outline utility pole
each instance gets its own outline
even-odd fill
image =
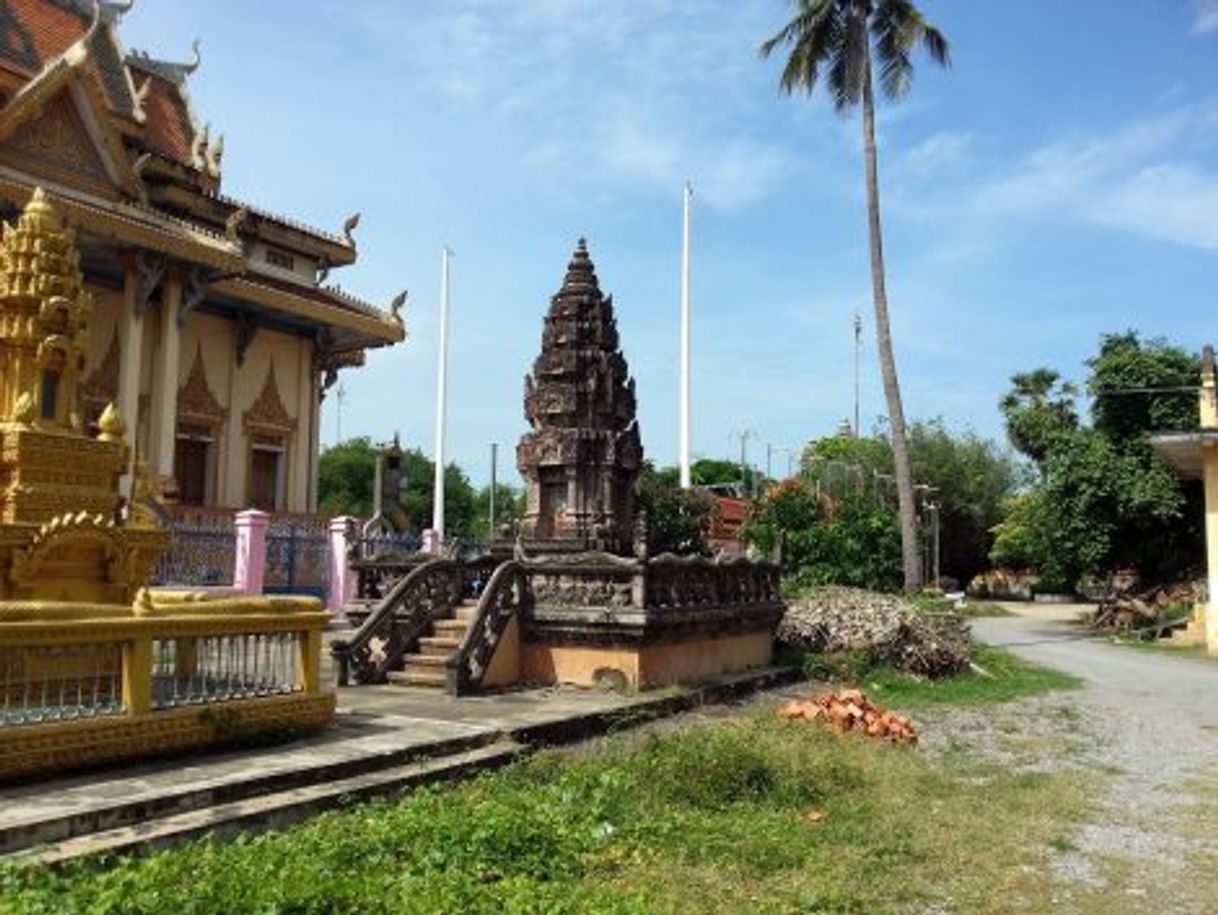
[[[433,528],[435,539],[435,547],[438,551],[443,544],[445,527],[445,466],[447,377],[448,322],[450,291],[450,262],[453,252],[446,246],[442,248],[437,383],[435,461],[435,471],[433,497]]]
[[[683,237],[681,267],[680,359],[679,408],[679,453],[680,485],[682,489],[689,489],[692,484],[692,476],[690,454],[691,419],[690,414],[690,347],[691,265],[691,217],[693,193],[692,185],[687,182],[684,189],[683,206]]]
[[[862,321],[860,312],[856,309],[853,322],[854,334],[854,434],[856,439],[861,438],[860,421],[860,358],[862,339]]]
[[[497,463],[498,443],[491,442],[491,462],[489,508],[488,541],[495,540],[497,469]]]

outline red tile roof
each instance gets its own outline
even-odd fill
[[[146,118],[146,129],[145,138],[149,147],[174,160],[192,165],[194,133],[189,114],[181,94],[173,84],[159,77],[150,75],[144,78],[150,80],[149,90],[144,103]]]

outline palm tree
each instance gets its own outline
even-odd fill
[[[910,0],[794,0],[796,14],[780,31],[760,46],[761,57],[768,57],[781,46],[791,46],[781,77],[780,88],[789,95],[800,89],[811,95],[822,75],[839,114],[845,115],[862,103],[865,168],[873,293],[878,354],[888,412],[898,492],[905,588],[910,591],[920,587],[922,578],[917,540],[915,494],[900,390],[892,346],[884,267],[879,198],[873,87],[873,57],[878,61],[880,86],[887,99],[898,100],[908,92],[913,78],[912,52],[920,45],[937,64],[949,65],[949,50],[946,38],[925,19]]]

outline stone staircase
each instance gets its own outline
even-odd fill
[[[455,607],[453,617],[433,620],[431,627],[431,633],[420,638],[418,650],[403,656],[402,670],[389,672],[388,677],[390,682],[401,686],[442,690],[446,689],[446,663],[457,650],[467,630],[477,615],[478,606],[476,601],[466,600]]]

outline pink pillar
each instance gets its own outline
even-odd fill
[[[265,576],[267,528],[269,524],[269,515],[264,512],[252,509],[238,512],[235,517],[236,539],[236,548],[234,578],[233,586],[235,590],[248,594],[262,594]]]
[[[329,589],[327,607],[332,613],[339,614],[354,597],[355,587],[355,577],[349,564],[350,537],[354,534],[357,519],[347,516],[340,516],[331,519],[329,525]]]

